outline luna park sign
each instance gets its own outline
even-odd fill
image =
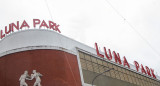
[[[115,63],[122,65],[125,67],[128,67],[130,70],[130,65],[127,60],[125,56],[123,58],[123,63],[120,57],[120,54],[115,52],[116,51],[111,52],[111,51],[109,48],[107,52],[106,47],[104,47],[104,54],[101,54],[98,48],[98,44],[96,43],[95,42],[96,51],[98,56],[102,58],[108,59],[109,61],[113,59],[114,59]],[[154,69],[147,67],[149,66],[144,66],[141,64],[140,66],[139,63],[136,61],[134,61],[134,65],[135,67],[137,72],[142,72],[140,73],[145,74],[156,79],[156,75],[154,73]]]
[[[26,20],[22,20],[24,21],[20,23],[18,20],[16,23],[10,23],[7,27],[6,25],[4,30],[0,30],[0,39],[2,39],[7,35],[16,31],[23,30],[21,29],[28,28],[28,29],[32,26],[34,28],[38,27],[41,28],[43,27],[49,29],[56,31],[60,33],[62,32],[59,30],[59,25],[55,23],[52,21],[47,21],[47,22],[43,20],[42,21],[39,19],[33,19],[33,22],[31,26],[29,23],[28,24]]]

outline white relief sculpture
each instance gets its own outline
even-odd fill
[[[28,81],[30,76],[28,75],[28,71],[25,71],[24,74],[22,74],[19,80],[20,82],[20,86],[27,86],[29,85],[25,82],[26,78]]]
[[[24,71],[24,74],[21,75],[19,80],[20,82],[20,86],[28,86],[28,84],[24,81],[27,80],[33,80],[35,77],[36,80],[33,86],[41,86],[41,81],[40,77],[43,75],[38,72],[35,71],[37,70],[33,70],[33,75],[32,73],[30,77],[28,74],[28,71]]]
[[[38,72],[35,71],[37,70],[33,70],[33,74],[31,74],[31,80],[35,78],[36,80],[33,86],[38,86],[36,85],[41,86],[41,81],[40,77],[43,75]]]

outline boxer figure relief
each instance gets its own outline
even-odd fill
[[[19,80],[20,82],[20,86],[27,86],[29,85],[25,82],[26,78],[28,81],[30,77],[28,74],[28,71],[25,71],[24,74],[22,74]]]
[[[36,80],[33,86],[41,86],[41,81],[40,77],[43,75],[38,72],[35,71],[37,70],[33,70],[33,74],[31,74],[31,80],[35,78]]]
[[[28,84],[24,81],[27,80],[33,80],[35,77],[36,80],[33,86],[41,86],[41,81],[40,77],[43,75],[38,72],[35,71],[37,70],[33,70],[33,75],[32,73],[30,77],[28,74],[28,71],[24,71],[24,74],[21,75],[19,79],[20,83],[20,86],[28,86]]]

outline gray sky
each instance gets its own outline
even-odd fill
[[[94,47],[94,44],[96,41],[101,49],[105,46],[107,49],[109,48],[113,51],[119,52],[121,57],[125,55],[130,64],[135,60],[144,65],[154,69],[156,74],[160,75],[160,38],[159,40],[160,34],[160,0],[108,0],[114,7],[126,20],[125,20],[112,8],[110,4],[108,4],[106,0],[46,0],[48,4],[50,11],[49,13],[45,0],[0,0],[0,29],[2,29],[10,23],[18,21],[22,22],[24,19],[28,22],[32,21],[32,19],[36,18],[42,20],[47,20],[45,21],[51,20],[50,13],[53,17],[53,21],[60,25],[59,29],[60,29],[63,35],[67,36],[92,47]],[[142,39],[142,37],[150,43],[151,47]],[[135,29],[131,28],[127,22],[128,21]],[[136,33],[138,32],[143,36],[141,37]]]

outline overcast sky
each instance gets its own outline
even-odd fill
[[[53,18],[52,22],[53,21],[60,25],[59,29],[61,30],[62,34],[83,43],[92,47],[94,47],[94,44],[96,41],[101,49],[105,46],[105,47],[120,53],[121,59],[124,55],[131,64],[135,60],[144,65],[154,69],[156,74],[160,75],[160,17],[160,0],[108,0],[112,5],[112,6],[105,0],[0,0],[0,29],[2,29],[10,23],[18,21],[22,22],[24,19],[28,22],[35,18],[43,20],[43,19],[47,21]],[[48,10],[46,2],[47,1],[50,12]],[[127,23],[128,21],[134,28],[134,29]],[[146,40],[148,41],[151,46],[147,44]],[[118,12],[118,13],[114,10],[115,8]]]

